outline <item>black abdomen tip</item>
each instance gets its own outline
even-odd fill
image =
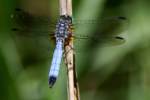
[[[55,83],[57,78],[54,76],[50,76],[49,79],[49,87],[52,88]]]

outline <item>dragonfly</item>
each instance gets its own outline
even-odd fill
[[[22,34],[20,35],[29,36],[43,36],[43,35],[47,37],[48,36],[47,33],[55,42],[55,47],[54,51],[50,68],[48,76],[49,78],[49,87],[52,88],[56,81],[59,74],[60,66],[64,51],[64,47],[65,45],[69,45],[69,42],[74,40],[74,39],[78,41],[78,39],[81,40],[85,40],[89,41],[90,40],[95,42],[102,42],[103,40],[108,41],[113,40],[118,41],[122,44],[126,40],[122,37],[117,35],[120,33],[118,31],[117,34],[113,35],[107,34],[108,33],[117,32],[112,30],[116,29],[115,28],[117,25],[117,27],[122,25],[122,23],[126,23],[126,18],[121,16],[113,17],[111,18],[107,21],[105,21],[110,23],[108,23],[98,22],[94,20],[73,20],[71,16],[65,15],[60,15],[56,22],[49,18],[41,18],[43,19],[38,18],[34,18],[29,14],[26,12],[22,10],[17,8],[15,14],[11,16],[12,18],[16,19],[18,23],[17,27],[11,29],[15,32],[18,32],[25,33],[23,32],[30,33],[32,34]],[[74,31],[74,27],[75,28],[81,25],[82,26],[90,25],[93,24],[97,24],[98,27],[101,23],[100,29],[101,27],[101,32],[95,34],[95,36],[82,35],[78,34]],[[31,24],[33,26],[35,26],[39,23],[40,23],[42,27],[42,28],[40,27],[39,29],[35,28],[30,28]],[[37,21],[37,23],[33,25],[33,23],[32,23],[34,19],[37,19],[35,22]],[[52,32],[51,30],[52,26],[54,28],[55,28]],[[77,44],[77,48],[78,46],[80,44]],[[43,27],[42,25],[43,23],[44,25]],[[45,30],[45,26],[46,24],[46,28]],[[104,36],[102,35],[105,34]]]

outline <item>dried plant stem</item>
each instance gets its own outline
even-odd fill
[[[68,100],[77,100],[75,99],[74,86],[74,69],[73,71],[74,67],[74,62],[73,58],[74,60],[73,54],[73,50],[71,49],[72,43],[70,43],[70,45],[65,46],[65,52],[66,52],[65,56],[65,60],[67,67],[68,82]]]
[[[68,81],[68,100],[80,100],[79,90],[79,86],[78,85],[76,72],[75,67],[75,56],[73,48],[73,41],[71,41],[70,44],[65,46],[65,53],[66,51],[65,56],[65,60],[67,67]]]
[[[72,16],[72,0],[67,0],[67,14],[70,16]]]
[[[79,88],[78,86],[76,73],[75,68],[75,56],[73,48],[72,50],[73,46],[73,41],[70,41],[69,45],[66,45],[65,48],[65,62],[67,67],[68,81],[68,100],[80,100],[79,92]],[[70,15],[68,16],[72,17],[72,0],[60,0],[60,15]]]
[[[67,0],[59,0],[59,3],[60,15],[66,15],[67,13]]]

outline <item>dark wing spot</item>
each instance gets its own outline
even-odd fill
[[[122,37],[116,36],[115,38],[117,39],[124,40],[124,38]]]
[[[124,20],[128,19],[126,17],[120,16],[119,15],[118,19]]]

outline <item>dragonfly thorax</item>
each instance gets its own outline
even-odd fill
[[[70,30],[71,24],[72,26],[72,21],[71,17],[65,15],[61,15],[63,16],[60,16],[60,18],[57,23],[55,33],[55,37],[57,38],[61,37],[59,38],[64,38],[65,39],[69,37],[71,33]]]

